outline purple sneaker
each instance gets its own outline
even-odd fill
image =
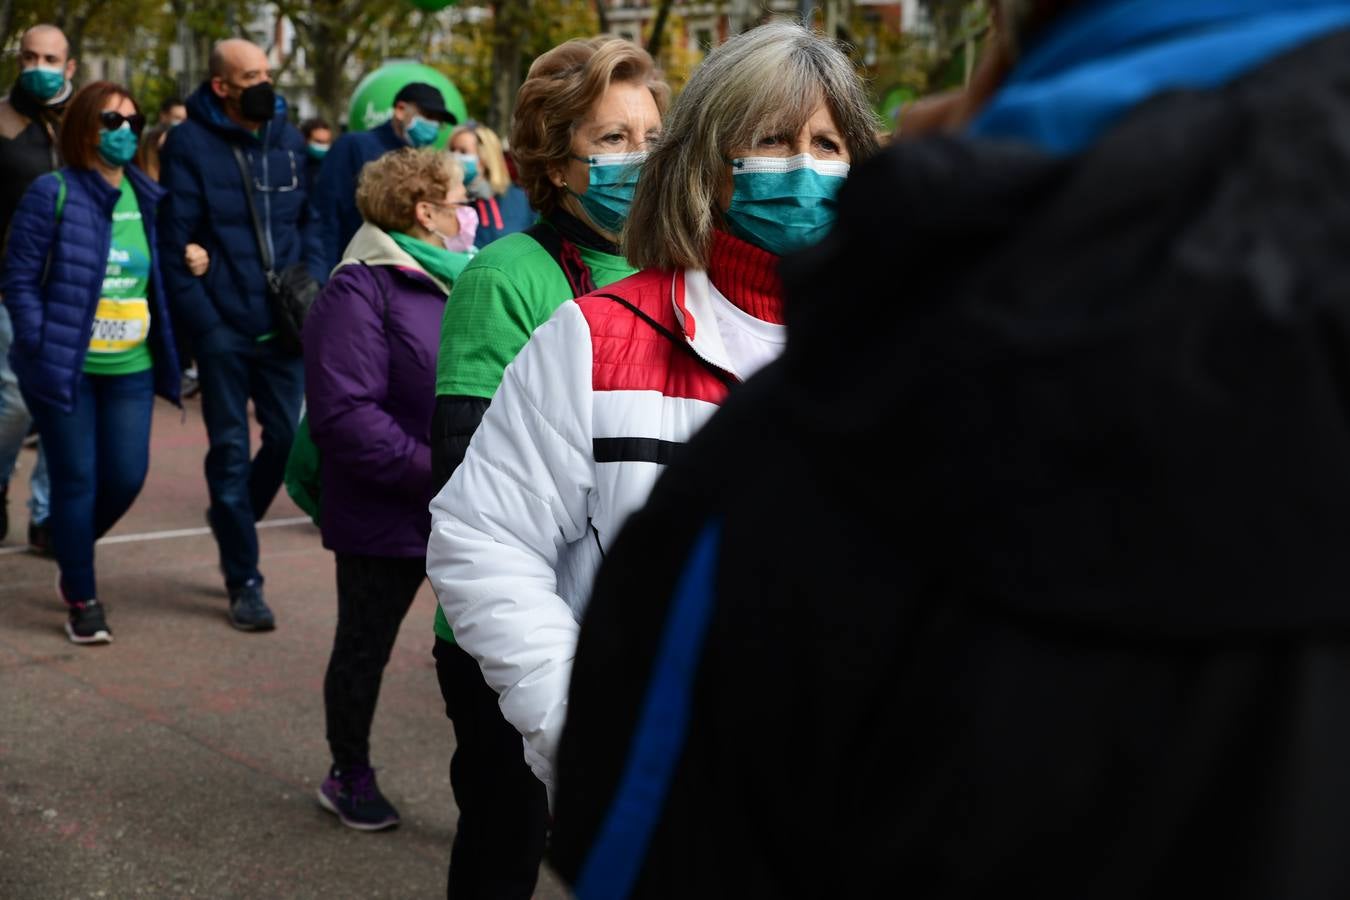
[[[319,788],[317,798],[321,806],[336,815],[344,825],[357,830],[374,831],[396,827],[401,822],[397,811],[381,793],[377,785],[373,769],[368,766],[353,767],[343,772],[333,766],[327,778]]]

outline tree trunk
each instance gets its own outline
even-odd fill
[[[11,42],[14,14],[13,16],[14,0],[0,0],[0,47],[8,47]]]
[[[673,0],[661,0],[661,4],[658,9],[646,47],[647,52],[655,59],[659,56],[662,44],[664,30],[673,4]]]
[[[342,69],[346,56],[343,52],[346,34],[337,32],[326,22],[320,21],[311,24],[306,30],[309,37],[307,59],[313,79],[313,96],[321,116],[332,122],[343,121],[343,74]]]
[[[597,16],[598,32],[606,35],[609,31],[609,26],[606,8],[606,0],[594,0],[594,4]]]
[[[499,134],[508,135],[515,101],[522,79],[522,58],[528,24],[530,0],[497,0],[493,7],[492,84],[487,125]]]

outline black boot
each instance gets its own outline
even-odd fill
[[[55,554],[51,545],[50,533],[46,522],[38,523],[30,521],[28,528],[28,541],[30,551],[40,556],[55,558]]]

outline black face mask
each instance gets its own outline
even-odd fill
[[[243,90],[239,96],[240,113],[244,119],[255,122],[268,122],[275,116],[275,93],[273,84],[269,82],[261,82]]]

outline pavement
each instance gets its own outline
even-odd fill
[[[79,647],[65,639],[54,562],[25,551],[27,481],[36,453],[26,448],[9,490],[9,537],[0,547],[0,898],[244,897],[442,898],[457,813],[447,779],[454,731],[445,717],[431,656],[434,595],[425,584],[403,626],[386,673],[372,735],[372,757],[382,789],[402,813],[402,826],[389,832],[363,833],[344,828],[313,799],[328,767],[321,688],[336,619],[334,566],[315,529],[282,491],[259,530],[266,595],[279,623],[274,633],[240,633],[229,626],[214,542],[203,524],[208,499],[201,467],[207,443],[197,400],[188,400],[183,413],[160,400],[153,425],[150,475],[139,500],[97,549],[98,590],[116,640],[111,645]],[[568,896],[546,871],[534,896],[546,900]]]

